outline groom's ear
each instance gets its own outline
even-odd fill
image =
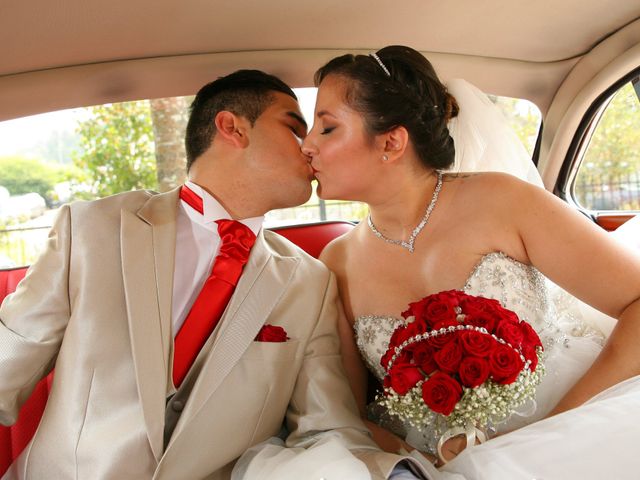
[[[387,132],[380,135],[381,147],[386,158],[387,158],[386,163],[390,163],[398,159],[403,156],[407,148],[409,140],[409,134],[405,127],[401,126],[398,126]]]
[[[215,117],[214,122],[216,129],[216,136],[223,142],[237,148],[245,148],[250,143],[247,135],[248,129],[248,121],[243,117],[237,115],[229,111],[224,110],[217,113]]]

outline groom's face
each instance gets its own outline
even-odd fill
[[[299,205],[307,201],[311,194],[311,184],[313,173],[309,163],[309,158],[302,153],[300,145],[307,134],[307,126],[296,100],[291,96],[278,92],[273,92],[274,100],[257,119],[250,131],[250,145],[249,166],[262,195],[270,204],[271,209],[289,207]]]

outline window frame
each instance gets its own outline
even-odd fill
[[[633,216],[635,211],[609,210],[593,210],[585,208],[576,201],[574,191],[577,174],[599,121],[613,97],[622,87],[640,75],[640,65],[639,65],[613,83],[599,95],[595,99],[587,109],[572,139],[558,176],[554,189],[554,194],[597,223],[605,223],[604,227],[608,230],[613,230]]]

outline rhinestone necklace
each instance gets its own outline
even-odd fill
[[[410,253],[414,253],[414,243],[416,238],[426,225],[437,202],[438,196],[442,186],[442,180],[443,176],[442,172],[438,172],[437,182],[430,202],[422,219],[419,224],[415,227],[407,241],[390,239],[383,234],[377,229],[372,221],[370,212],[368,215],[367,222],[369,227],[374,234],[374,235],[388,243],[400,246],[407,249]]]

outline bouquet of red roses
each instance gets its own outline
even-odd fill
[[[409,309],[401,314],[408,321],[396,329],[391,337],[389,347],[380,362],[386,373],[384,380],[384,395],[378,399],[390,413],[418,428],[428,426],[440,437],[448,430],[468,430],[470,426],[485,429],[506,419],[521,405],[533,398],[543,372],[541,361],[543,348],[537,333],[527,322],[521,321],[515,313],[505,308],[496,300],[469,295],[459,291],[453,290],[434,294],[409,305]]]

